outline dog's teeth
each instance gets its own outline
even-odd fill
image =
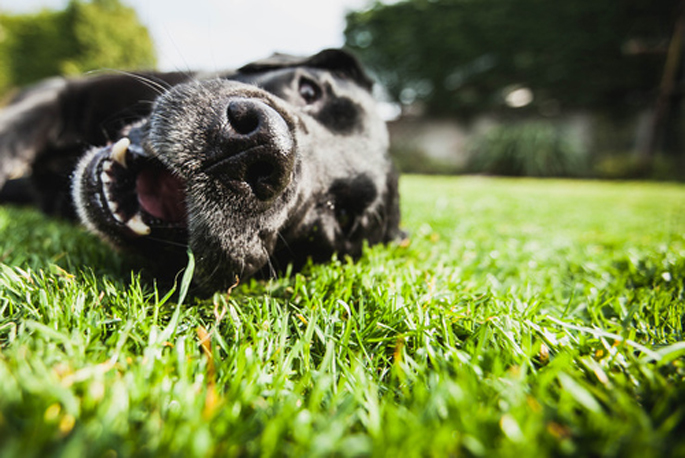
[[[133,232],[139,235],[148,235],[151,231],[150,227],[145,224],[142,220],[141,215],[137,213],[131,219],[130,218],[126,224]]]
[[[103,171],[109,174],[112,174],[113,172],[113,162],[110,160],[105,160],[102,167]]]
[[[119,209],[117,204],[111,201],[109,201],[107,202],[111,213],[115,216],[115,218],[117,217],[117,213]],[[116,219],[120,220],[122,222],[119,218]]]
[[[123,137],[112,146],[111,159],[118,163],[125,168],[127,167],[126,160],[126,153],[131,143],[129,138]]]
[[[108,185],[112,183],[112,178],[107,172],[103,171],[100,177],[103,184]]]

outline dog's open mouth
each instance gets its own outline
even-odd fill
[[[96,188],[103,217],[130,232],[130,235],[141,236],[149,235],[154,229],[185,228],[187,224],[187,211],[185,201],[185,183],[159,161],[146,155],[140,146],[132,143],[126,136],[117,142],[101,149],[97,154],[89,185]]]

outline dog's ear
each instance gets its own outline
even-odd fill
[[[57,137],[61,128],[59,97],[66,84],[65,79],[55,78],[40,83],[21,92],[14,97],[7,106],[0,110],[0,189],[7,179],[19,177],[29,171],[32,163],[40,151]]]
[[[362,87],[370,91],[373,86],[373,80],[366,74],[357,58],[347,51],[340,49],[326,49],[310,57],[304,64],[316,68],[326,69],[343,77],[350,78]]]
[[[69,176],[76,161],[88,145],[104,145],[109,141],[117,138],[122,128],[147,116],[156,97],[167,88],[189,79],[191,75],[180,73],[150,73],[140,74],[114,73],[70,80],[55,78],[43,81],[18,93],[0,112],[0,202],[19,202],[33,197],[18,192],[28,189],[25,185],[28,181],[18,181],[5,190],[4,184],[10,179],[31,175],[36,188],[45,185],[46,190],[40,194],[46,201],[40,204],[49,212],[56,195],[52,187],[61,187],[68,194]],[[54,185],[43,177],[58,178],[58,184]]]
[[[274,53],[269,57],[252,62],[243,66],[238,69],[239,72],[248,74],[264,72],[276,69],[294,67],[303,65],[308,58],[281,53]]]
[[[299,57],[286,54],[277,53],[268,58],[253,62],[240,68],[239,72],[248,74],[268,71],[280,68],[289,68],[301,66],[323,69],[330,71],[343,78],[347,78],[352,80],[365,89],[369,91],[373,88],[373,80],[366,74],[357,58],[346,50],[338,49],[326,49],[310,57]]]

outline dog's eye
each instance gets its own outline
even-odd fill
[[[321,98],[322,93],[321,89],[315,82],[310,79],[306,78],[301,78],[299,84],[299,94],[307,104],[311,104],[315,102]]]

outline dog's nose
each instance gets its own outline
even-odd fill
[[[263,124],[262,119],[269,107],[260,102],[253,101],[248,99],[237,99],[229,102],[227,109],[227,115],[229,123],[237,133],[248,136],[253,134],[258,136],[260,127]]]
[[[294,141],[290,130],[285,120],[276,110],[260,100],[237,97],[229,100],[226,109],[226,124],[221,130],[217,146],[209,157],[213,164],[206,171],[228,185],[237,181],[248,184],[257,198],[263,201],[268,201],[280,194],[290,182],[294,161]]]

